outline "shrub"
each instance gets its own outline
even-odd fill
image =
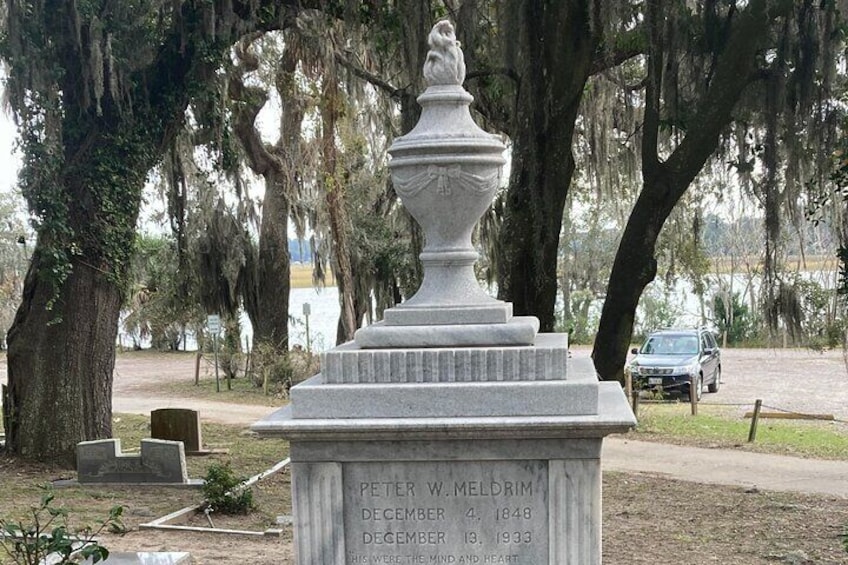
[[[245,479],[236,477],[229,464],[216,464],[208,466],[202,491],[208,507],[217,512],[225,514],[247,514],[255,508],[252,490],[248,488],[237,488]]]
[[[316,374],[319,370],[319,356],[296,346],[288,352],[282,352],[271,344],[261,343],[255,346],[251,356],[251,377],[255,386],[260,387],[268,385],[274,392],[286,397],[289,389],[294,385]]]

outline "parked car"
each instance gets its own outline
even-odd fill
[[[634,348],[631,352],[637,356],[628,365],[634,389],[654,389],[666,392],[677,392],[689,396],[690,379],[694,377],[696,384],[696,398],[700,400],[704,384],[712,394],[719,391],[721,377],[721,361],[720,350],[712,333],[706,329],[670,329],[658,331],[650,334],[641,348]]]

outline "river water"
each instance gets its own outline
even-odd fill
[[[336,329],[340,311],[337,287],[326,287],[321,289],[307,288],[295,288],[290,291],[289,309],[290,317],[289,329],[290,333],[290,346],[300,345],[306,349],[308,341],[313,351],[320,352],[328,350],[335,346],[336,336]],[[250,321],[246,313],[241,313],[241,343],[252,344],[253,332]],[[132,337],[126,334],[122,328],[119,337],[119,345],[125,348],[132,348],[134,344]],[[193,332],[187,332],[184,348],[189,351],[198,349]],[[138,340],[143,348],[151,347],[149,339]],[[309,304],[308,333],[307,338],[307,317],[304,313],[304,304]]]
[[[320,352],[328,350],[335,346],[336,331],[340,310],[337,286],[318,289],[310,288],[291,288],[289,305],[290,321],[290,346],[300,345],[305,348],[309,344],[313,351]],[[689,282],[679,278],[667,295],[663,290],[664,286],[657,280],[649,286],[645,293],[664,297],[676,318],[674,325],[681,327],[693,327],[700,324],[701,318],[700,303]],[[733,279],[733,292],[741,294],[744,299],[750,296],[749,285],[754,285],[754,294],[758,293],[759,279],[750,281],[738,274]],[[835,273],[803,273],[808,280],[815,280],[825,288],[832,288],[835,283]],[[252,343],[252,327],[246,314],[242,314],[242,343]],[[707,291],[707,304],[719,287],[716,280],[712,280]],[[599,316],[602,302],[599,298],[592,306],[594,322]],[[192,335],[187,335],[187,350],[196,350],[196,343]],[[730,287],[730,275],[719,275],[721,286]],[[121,344],[126,347],[132,347],[132,341],[128,336],[121,334]],[[307,318],[304,314],[304,304],[309,304],[308,335],[307,341]],[[562,312],[561,294],[555,307]],[[640,309],[636,317],[641,320],[644,312]],[[711,314],[707,305],[706,317],[710,318]],[[143,347],[149,347],[149,343],[142,342]]]

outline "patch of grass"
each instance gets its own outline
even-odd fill
[[[199,380],[199,384],[195,385],[193,380],[179,381],[167,383],[154,383],[150,385],[148,390],[154,391],[158,394],[164,394],[180,398],[192,398],[239,404],[256,405],[278,407],[287,404],[288,400],[280,395],[271,395],[265,396],[261,387],[257,387],[248,379],[241,377],[231,380],[232,390],[227,390],[226,378],[221,373],[220,378],[220,392],[217,392],[214,374],[210,377],[206,376]]]
[[[844,425],[828,422],[773,420],[763,419],[759,421],[755,443],[747,443],[751,420],[743,418],[733,410],[701,404],[698,416],[691,416],[689,404],[641,405],[639,409],[639,425],[635,433],[638,439],[686,445],[728,448],[741,448],[752,451],[824,459],[848,459],[848,431]]]
[[[106,515],[113,506],[120,505],[125,507],[124,522],[130,530],[136,529],[140,523],[149,521],[184,507],[201,503],[203,496],[200,489],[153,486],[76,486],[55,489],[57,506],[65,507],[69,511],[71,524],[77,529]],[[266,470],[288,455],[288,443],[283,440],[259,438],[242,427],[204,423],[203,428],[204,445],[227,449],[228,453],[218,453],[207,456],[187,458],[188,473],[190,478],[203,478],[211,464],[228,464],[238,476],[251,476]],[[0,516],[8,518],[24,518],[29,515],[30,507],[39,503],[42,492],[39,486],[57,479],[75,477],[75,472],[0,456]],[[212,515],[217,527],[232,527],[237,529],[262,530],[274,526],[277,515],[291,513],[289,476],[286,471],[258,482],[253,489],[258,509],[249,515],[235,518]],[[125,451],[138,450],[142,438],[150,437],[149,416],[116,414],[113,425],[113,436],[121,439],[122,447]],[[190,520],[191,525],[209,526],[201,515]]]

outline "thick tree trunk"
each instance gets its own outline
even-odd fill
[[[12,453],[23,457],[73,467],[75,460],[75,447],[78,441],[111,437],[111,400],[115,347],[121,300],[119,288],[102,273],[81,261],[73,261],[73,270],[61,288],[52,309],[48,310],[48,303],[53,297],[53,286],[40,277],[39,245],[37,245],[25,285],[23,299],[9,333],[8,372],[11,413],[7,415],[7,446]]]
[[[539,0],[515,1],[507,13],[514,15],[515,52],[507,57],[517,70],[520,78],[511,174],[500,235],[502,254],[497,266],[499,298],[513,302],[515,314],[538,316],[542,331],[553,331],[555,322],[554,313],[557,289],[557,257],[564,205],[574,169],[574,160],[571,150],[572,136],[582,93],[591,71],[597,39],[590,27],[591,15],[588,1],[550,2]]]
[[[283,185],[280,181],[272,182],[266,176],[266,190],[263,204],[259,248],[257,291],[257,310],[254,338],[255,343],[269,343],[279,350],[285,352],[288,348],[288,328],[290,285],[290,255],[288,245],[288,220],[290,205]]]
[[[39,239],[24,289],[23,299],[9,334],[8,446],[14,455],[72,465],[76,442],[107,437],[111,434],[111,388],[118,320],[145,176],[161,157],[182,123],[189,100],[215,79],[221,58],[238,37],[254,30],[282,29],[293,24],[300,8],[317,7],[310,0],[233,2],[181,2],[168,9],[153,6],[148,13],[132,14],[141,20],[158,21],[161,29],[146,35],[115,28],[113,18],[126,22],[123,10],[101,10],[96,16],[70,3],[27,3],[27,9],[10,10],[10,29],[17,30],[5,55],[10,82],[18,91],[9,97],[23,129],[37,127],[22,139],[26,158],[21,177],[33,215],[39,218]],[[106,55],[114,39],[115,53],[135,50],[147,54],[130,64]],[[45,60],[51,62],[50,72],[36,72]],[[43,105],[34,119],[31,105]]]

